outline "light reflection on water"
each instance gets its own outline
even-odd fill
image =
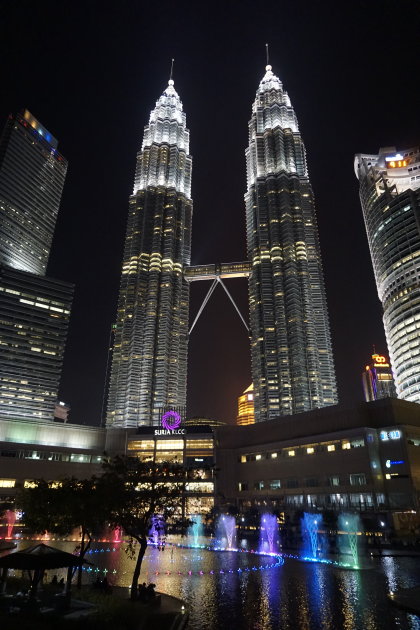
[[[387,592],[420,585],[420,563],[418,558],[375,558],[369,561],[372,568],[360,571],[344,570],[321,564],[305,563],[287,559],[282,567],[237,574],[236,569],[273,563],[272,558],[265,559],[259,556],[230,552],[212,552],[205,550],[188,550],[168,547],[162,552],[152,547],[148,548],[139,581],[154,582],[158,590],[179,597],[187,602],[190,608],[189,630],[218,630],[222,628],[248,630],[388,630],[394,628],[401,630],[420,630],[420,618],[401,611],[390,604],[387,598]],[[116,545],[117,551],[93,553],[87,557],[99,570],[107,569],[109,583],[129,587],[135,563],[123,552],[124,544]],[[52,545],[70,551],[74,550],[74,543],[51,542]],[[95,581],[98,572],[85,573],[85,581]],[[94,549],[109,549],[113,544],[97,544]],[[232,568],[236,573],[218,573]],[[188,571],[193,571],[195,575],[187,576]],[[196,575],[201,569],[205,575]],[[212,569],[215,575],[207,574]]]

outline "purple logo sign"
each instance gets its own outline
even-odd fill
[[[181,422],[181,418],[180,414],[171,410],[163,414],[161,421],[163,427],[168,430],[175,430],[180,426]]]

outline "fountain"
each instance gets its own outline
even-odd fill
[[[16,512],[13,510],[9,509],[5,511],[5,516],[6,520],[7,528],[6,538],[8,539],[12,538],[13,530],[14,525],[16,520]]]
[[[260,530],[260,551],[267,551],[270,553],[274,553],[275,549],[275,539],[277,536],[278,531],[277,518],[275,515],[269,513],[265,513],[261,515]]]
[[[219,517],[218,525],[220,526],[218,528],[221,536],[226,538],[226,546],[229,550],[235,548],[236,544],[236,522],[234,516],[227,515],[223,515]]]
[[[158,547],[165,545],[166,537],[166,531],[164,518],[160,515],[156,514],[151,517],[151,526],[149,532],[149,541],[153,544]]]
[[[341,555],[350,554],[355,568],[359,568],[358,537],[358,533],[360,530],[360,517],[356,514],[350,514],[342,513],[338,519],[338,544]]]
[[[203,532],[204,528],[203,529],[202,514],[194,514],[189,517],[191,524],[188,528],[188,537],[196,548],[199,544],[199,539],[203,536]]]
[[[121,542],[122,536],[122,529],[119,527],[118,527],[114,529],[112,535],[112,541],[113,543],[117,543]]]
[[[301,523],[303,536],[305,541],[303,551],[303,555],[308,556],[312,559],[316,559],[318,557],[319,543],[319,530],[322,525],[322,517],[320,514],[308,513],[304,513]]]

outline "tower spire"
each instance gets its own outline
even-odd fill
[[[269,63],[269,44],[267,43],[265,44],[266,50],[266,65],[267,66],[271,65]],[[268,69],[266,66],[266,69],[266,70]],[[271,67],[270,68],[271,70]]]
[[[173,80],[173,72],[174,58],[172,58],[171,63],[171,68],[170,72],[169,85],[173,85],[174,81]]]

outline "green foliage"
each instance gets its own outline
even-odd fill
[[[48,532],[64,536],[69,534],[76,528],[80,528],[90,539],[92,534],[103,526],[106,518],[105,506],[102,498],[97,490],[97,478],[93,478],[80,480],[73,478],[67,478],[58,483],[48,482],[42,479],[34,481],[35,487],[23,490],[17,497],[17,504],[24,514],[24,522],[27,529],[32,533],[38,534]]]
[[[159,515],[168,523],[173,523],[181,518],[181,510],[182,496],[185,480],[185,470],[179,464],[144,462],[137,458],[119,456],[103,464],[104,472],[97,485],[102,487],[102,494],[106,494],[107,503],[109,507],[108,519],[112,527],[121,527],[128,536],[140,541],[147,541],[148,534],[151,524],[151,520],[154,515]]]

